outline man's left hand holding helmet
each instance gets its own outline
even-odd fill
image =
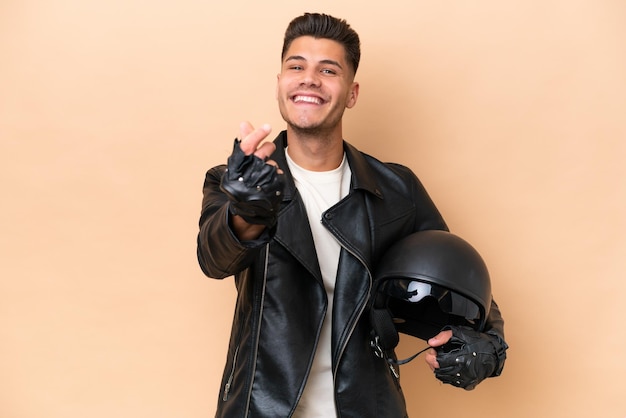
[[[428,344],[433,348],[427,351],[425,359],[437,378],[444,383],[470,390],[474,389],[481,381],[487,378],[500,375],[506,358],[506,350],[508,346],[499,336],[489,333],[482,333],[465,326],[448,326],[437,335],[429,340]]]

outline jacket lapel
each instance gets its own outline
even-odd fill
[[[351,334],[355,323],[361,317],[355,312],[361,312],[367,300],[371,285],[372,268],[371,263],[373,248],[376,239],[371,221],[373,216],[370,206],[371,198],[382,199],[383,197],[369,165],[362,154],[345,141],[344,148],[352,174],[350,194],[324,213],[322,222],[339,241],[343,249],[340,258],[336,283],[333,312],[333,349],[336,357],[341,353]],[[322,279],[315,248],[305,209],[297,191],[286,161],[285,150],[287,143],[286,132],[282,131],[275,140],[276,150],[272,158],[285,173],[287,180],[275,240],[284,246],[322,284]],[[337,365],[338,357],[334,358]]]
[[[371,269],[372,246],[375,238],[371,235],[373,230],[370,224],[371,215],[369,212],[368,193],[382,199],[383,195],[376,183],[375,177],[370,173],[371,169],[362,154],[351,145],[344,141],[344,148],[352,174],[351,188],[350,195],[325,212],[323,222],[340,242],[343,247],[359,259],[367,268]],[[287,180],[275,239],[296,257],[317,279],[321,281],[321,275],[313,240],[304,206],[299,196],[287,164],[285,154],[285,148],[287,144],[287,136],[284,130],[275,139],[276,150],[271,157],[285,173]]]
[[[285,155],[285,148],[287,144],[286,136],[286,132],[282,131],[275,140],[276,150],[271,157],[285,173],[286,179],[286,184],[284,192],[282,205],[278,219],[277,230],[274,239],[283,246],[322,284],[321,273],[305,207],[298,193],[287,163]]]
[[[312,235],[309,225],[306,211],[300,198],[296,195],[295,199],[288,203],[281,211],[278,221],[277,231],[274,239],[284,247],[321,283],[322,279],[319,265]]]
[[[328,210],[324,215],[324,223],[329,229],[341,242],[342,246],[358,258],[367,268],[371,270],[371,262],[372,250],[375,238],[373,234],[372,215],[369,203],[370,194],[382,200],[382,195],[369,166],[361,153],[345,141],[344,147],[349,165],[352,173],[351,186],[351,192],[346,198]]]

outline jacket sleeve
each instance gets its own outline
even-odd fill
[[[413,175],[415,183],[413,190],[414,196],[413,195],[414,202],[417,202],[417,218],[416,230],[434,229],[449,230],[443,218],[421,183],[417,177]],[[499,343],[500,352],[497,353],[499,358],[500,364],[498,369],[494,375],[500,375],[506,357],[506,350],[508,346],[505,341],[504,330],[504,321],[500,310],[496,302],[492,300],[484,331],[486,333],[495,336]]]
[[[407,169],[409,177],[413,185],[412,190],[412,201],[414,202],[416,210],[416,223],[414,229],[415,231],[430,230],[439,230],[450,231],[443,217],[420,180],[412,171]]]
[[[502,315],[496,302],[492,299],[489,315],[488,315],[484,332],[497,336],[504,341],[504,321]]]
[[[273,230],[266,230],[258,239],[251,241],[239,241],[230,227],[229,199],[220,189],[221,178],[226,168],[225,164],[210,169],[206,175],[203,190],[202,208],[199,223],[199,231],[197,239],[197,255],[199,264],[205,275],[212,278],[221,279],[237,273],[248,267],[262,248],[270,240]]]
[[[498,364],[491,377],[498,376],[501,374],[505,364],[506,358],[506,352],[508,346],[504,338],[504,321],[502,315],[496,302],[492,299],[490,311],[488,315],[484,332],[495,337],[497,341],[494,341],[494,346],[496,351],[496,355],[498,359]]]

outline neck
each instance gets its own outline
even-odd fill
[[[343,147],[343,140],[340,129],[334,132],[313,132],[301,130],[288,126],[287,131],[290,158],[302,168],[312,171],[328,171],[339,167],[343,159],[344,150]]]

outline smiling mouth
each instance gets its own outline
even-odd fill
[[[292,97],[292,101],[295,103],[308,103],[320,105],[323,104],[323,100],[321,98],[313,96],[297,95]]]

